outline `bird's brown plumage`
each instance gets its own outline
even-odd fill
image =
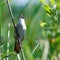
[[[17,53],[19,53],[21,49],[20,43],[18,42],[18,38],[19,38],[15,32],[14,33],[15,42],[14,51]]]

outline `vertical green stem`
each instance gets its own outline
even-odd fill
[[[22,60],[26,60],[25,59],[24,53],[22,47],[21,50]]]
[[[2,19],[2,5],[1,7],[2,3],[1,1],[0,8],[0,43],[2,41],[1,38],[1,31]],[[1,60],[2,49],[2,45],[0,48],[0,60]]]
[[[20,57],[19,53],[18,55],[17,53],[18,60],[21,60]]]
[[[7,49],[7,56],[9,55],[9,46],[10,34],[10,23],[8,23],[8,38]],[[7,57],[7,59],[8,60],[9,60],[9,57]]]

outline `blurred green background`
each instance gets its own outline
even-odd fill
[[[22,45],[23,45],[22,49],[23,49],[25,57],[26,60],[41,60],[44,48],[43,47],[42,51],[39,45],[38,47],[34,53],[32,55],[32,52],[37,44],[41,42],[39,42],[40,39],[45,40],[47,39],[49,42],[49,48],[52,48],[50,49],[49,50],[48,57],[49,59],[53,56],[52,55],[58,55],[59,52],[60,54],[60,0],[55,0],[57,5],[56,12],[57,10],[58,24],[58,28],[56,29],[57,31],[55,37],[55,42],[51,42],[48,38],[47,30],[46,32],[45,29],[40,26],[40,23],[43,22],[48,23],[47,26],[50,26],[48,25],[50,20],[51,20],[50,17],[49,17],[44,9],[44,4],[40,1],[44,1],[43,0],[39,1],[41,0],[11,0],[9,1],[12,9],[12,12],[14,17],[14,21],[17,25],[19,15],[21,14],[19,13],[23,13],[25,20],[27,28],[26,34],[26,38],[24,40]],[[3,58],[7,59],[7,48],[8,50],[7,45],[8,41],[9,43],[9,57],[8,55],[9,60],[18,60],[16,55],[10,55],[10,54],[14,53],[14,42],[15,44],[14,35],[14,28],[11,20],[11,16],[10,16],[8,8],[6,2],[6,0],[0,0],[0,31],[1,29],[0,36],[1,34],[0,39],[0,55],[1,53],[0,57],[1,59],[5,59]],[[10,38],[8,40],[8,30],[10,30]],[[49,4],[49,1],[51,0],[45,0],[46,3]],[[8,23],[11,23],[10,29],[8,27]],[[53,49],[53,53],[51,54],[51,53]],[[21,53],[20,56],[21,58]]]

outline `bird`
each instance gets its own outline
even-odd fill
[[[21,14],[19,17],[19,19],[17,25],[15,26],[16,30],[15,32],[14,30],[14,34],[15,42],[14,51],[18,54],[21,50],[22,46],[22,42],[24,39],[26,35],[26,26],[24,16]],[[16,33],[16,31],[17,31],[17,32]]]

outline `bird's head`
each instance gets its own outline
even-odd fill
[[[23,14],[20,14],[20,18],[24,18]]]

